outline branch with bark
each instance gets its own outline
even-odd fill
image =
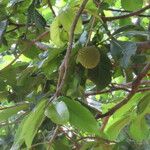
[[[113,12],[127,13],[134,13],[131,11],[124,10],[118,9],[109,8],[105,10],[109,10]],[[142,17],[150,17],[150,15],[144,14],[138,14],[135,16]]]
[[[115,91],[120,91],[120,90],[128,92],[132,91],[131,90],[127,88],[123,87],[114,87],[107,90],[97,91],[90,91],[85,93],[85,97],[96,95],[104,94],[109,93],[111,93]],[[140,92],[150,91],[150,87],[144,87],[146,88],[141,88],[137,90],[137,93]]]
[[[56,17],[56,16],[55,12],[53,8],[50,0],[47,0],[48,5],[53,14],[54,17]]]
[[[88,1],[89,0],[84,0],[81,5],[78,11],[72,24],[71,27],[69,34],[69,41],[67,49],[66,54],[62,63],[60,66],[59,76],[58,80],[57,89],[55,94],[56,98],[60,93],[63,86],[64,85],[67,73],[69,62],[70,57],[73,44],[74,34],[75,28],[79,19],[79,18],[82,13],[82,12],[84,9]]]
[[[107,112],[106,113],[97,115],[97,118],[101,118],[112,115],[119,109],[127,103],[128,103],[128,102],[136,93],[137,92],[140,85],[141,81],[146,75],[150,69],[150,63],[148,63],[141,72],[132,83],[132,88],[128,95],[119,103],[113,107]]]
[[[118,16],[110,17],[106,17],[102,16],[100,17],[104,19],[103,20],[107,21],[111,21],[115,20],[122,19],[134,16],[137,16],[147,10],[150,9],[150,5],[148,5],[139,10],[132,12],[128,14]]]

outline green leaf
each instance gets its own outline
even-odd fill
[[[50,49],[48,53],[49,57],[48,55],[48,61],[50,61],[55,58],[59,56],[65,49],[63,48],[56,48],[58,49],[54,48],[52,49]]]
[[[131,113],[133,109],[137,104],[145,95],[146,94],[141,93],[143,94],[140,93],[138,93],[132,97],[129,102],[116,111],[113,115],[114,118],[120,117],[128,113],[128,112]]]
[[[26,116],[19,125],[19,126],[15,134],[14,142],[10,150],[18,150],[20,148],[24,141],[24,133],[22,132],[24,124],[27,118]]]
[[[42,15],[34,8],[34,7],[32,3],[28,10],[28,24],[31,24],[35,23],[35,25],[39,30],[43,29],[46,25],[46,21]]]
[[[68,9],[62,12],[56,17],[51,25],[50,30],[50,35],[52,42],[56,45],[60,47],[64,46],[64,44],[68,41],[68,37],[71,27],[73,21],[75,16],[75,13],[73,9]],[[81,17],[78,21],[78,22],[75,29],[75,34],[78,34],[82,32],[82,24]]]
[[[121,128],[122,130],[124,126],[125,128],[125,124],[126,125],[130,122],[131,118],[131,116],[123,116],[123,117],[112,119],[114,118],[110,118],[108,124],[107,122],[107,126],[106,126],[104,131],[109,139],[114,140],[116,139],[119,134],[121,130]]]
[[[24,55],[29,58],[33,59],[37,57],[38,57],[38,55],[41,51],[34,45],[30,42],[32,41],[26,40],[20,40],[19,43],[19,47],[23,54]]]
[[[141,64],[146,62],[147,60],[147,56],[144,54],[137,54],[132,57],[132,62],[135,64]],[[149,61],[149,60],[148,59],[148,61]]]
[[[4,39],[4,34],[6,30],[8,22],[7,20],[4,20],[0,22],[0,43],[1,45],[4,41],[4,40],[3,37]]]
[[[45,108],[47,101],[45,100],[41,100],[41,101],[28,116],[24,119],[20,125],[20,126],[17,131],[12,149],[13,150],[13,147],[20,147],[23,143],[25,140],[25,143],[29,149],[31,145],[35,135],[36,135],[36,134],[38,130],[38,129],[43,121],[45,117],[44,114]]]
[[[59,101],[61,102],[55,102],[51,104],[50,105],[45,111],[45,115],[53,121],[54,123],[58,124],[62,124],[62,125],[67,123],[69,120],[69,113],[68,109],[66,105],[63,101]]]
[[[92,1],[94,0],[88,0],[88,1],[85,7],[85,10],[89,13],[93,15],[97,15],[98,10],[94,2]],[[79,0],[79,4],[81,4],[83,1],[84,0]],[[75,4],[77,4],[76,2]]]
[[[43,66],[41,66],[41,70],[44,72],[45,76],[49,79],[52,74],[58,69],[60,63],[59,62],[60,58],[58,56],[58,60],[57,58],[47,63],[46,62],[46,66],[43,61]]]
[[[59,47],[65,46],[63,45],[66,43],[63,42],[61,38],[61,34],[62,28],[60,26],[59,20],[57,16],[52,23],[50,27],[50,37],[53,43]]]
[[[115,60],[118,61],[118,60],[120,61],[120,65],[124,68],[127,68],[131,63],[131,56],[132,56],[136,53],[137,47],[136,43],[132,42],[127,42],[117,41],[113,41],[111,44],[111,53]]]
[[[9,6],[13,7],[14,6],[19,3],[25,1],[23,0],[9,0]]]
[[[97,67],[93,69],[89,69],[88,72],[88,78],[96,84],[98,89],[101,90],[108,86],[111,81],[111,77],[112,75],[111,71],[112,69],[112,65],[109,59],[106,54],[101,53],[100,58],[100,62]]]
[[[1,21],[7,18],[6,5],[2,3],[0,3],[0,21]]]
[[[72,149],[70,144],[67,142],[70,142],[69,139],[68,140],[65,136],[61,136],[60,138],[55,141],[54,140],[53,146],[54,150],[60,150],[60,148],[63,150],[71,150]]]
[[[129,18],[124,18],[126,19],[121,19],[119,20],[119,24],[120,26],[124,26],[132,24],[131,19]]]
[[[140,101],[138,104],[137,109],[137,113],[142,115],[143,114],[150,113],[150,95],[148,92]]]
[[[114,31],[113,35],[114,35],[118,34],[122,32],[125,33],[126,36],[126,32],[130,31],[134,31],[133,30],[137,32],[139,32],[135,30],[143,30],[143,28],[141,26],[128,24],[128,25],[123,26]],[[124,34],[123,33],[123,35],[124,35]]]
[[[143,0],[121,0],[121,4],[124,9],[127,10],[131,11],[135,11],[142,8],[143,4]]]
[[[24,124],[24,126],[22,132],[26,134],[24,134],[24,139],[27,146],[28,147],[30,147],[32,143],[33,139],[36,134],[38,130],[38,129],[43,121],[45,117],[44,115],[45,105],[47,101],[45,100],[44,100],[40,102],[36,107],[29,115],[27,119]]]
[[[131,122],[130,129],[130,133],[133,138],[138,141],[138,142],[143,140],[147,138],[148,138],[149,134],[150,133],[148,124],[146,122],[145,118],[143,116],[137,115],[137,117]]]
[[[126,82],[126,83],[131,82],[132,82],[134,77],[133,72],[134,71],[130,68],[126,68],[128,69],[124,69],[124,74]]]
[[[23,103],[25,104],[20,104],[17,106],[18,105],[9,107],[7,108],[6,106],[6,109],[0,108],[2,109],[4,110],[0,110],[0,123],[2,121],[6,121],[12,116],[16,114],[20,111],[23,110],[27,110],[29,108],[29,104],[27,103]]]
[[[59,22],[63,27],[65,31],[67,31],[69,34],[71,27],[71,26],[73,22],[75,15],[75,13],[73,9],[68,9],[63,12],[58,16]],[[75,29],[75,34],[78,34],[82,32],[82,24],[81,17],[78,21],[78,22]]]
[[[70,115],[69,120],[70,124],[74,126],[78,129],[82,131],[86,132],[90,134],[93,134],[100,135],[99,127],[97,122],[94,117],[89,110],[84,107],[78,102],[69,98],[65,97],[60,97],[59,100],[61,100],[65,102],[68,108],[69,112],[69,117]]]
[[[80,96],[80,94],[81,96],[83,91],[80,89],[82,89],[80,85],[81,81],[81,75],[82,71],[80,68],[80,73],[78,70],[78,74],[76,71],[75,73],[73,68],[73,71],[68,79],[67,84],[65,85],[67,90],[66,93],[67,96],[69,97],[76,98]]]
[[[32,1],[33,0],[10,0],[8,4],[8,7],[11,9],[12,8],[16,9],[16,13],[21,13],[19,14],[23,13],[21,12],[26,13],[29,6],[31,5]]]
[[[5,69],[1,72],[0,73],[1,73],[0,78],[1,79],[7,82],[6,83],[6,84],[13,86],[16,84],[16,69],[12,67],[10,67]],[[10,75],[11,73],[11,77]]]

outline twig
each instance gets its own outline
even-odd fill
[[[47,0],[48,5],[53,14],[54,17],[56,17],[55,11],[54,11],[50,0]]]
[[[31,41],[31,44],[35,45],[36,47],[43,51],[47,51],[49,48],[49,46],[41,42],[37,42]]]
[[[37,37],[37,38],[33,41],[36,42],[40,40],[49,34],[49,31],[46,31],[44,32]]]
[[[0,107],[0,111],[7,109],[13,108],[27,104],[30,104],[28,103],[24,102],[26,103],[18,103],[15,105],[8,107]]]
[[[70,57],[73,44],[74,33],[75,29],[76,26],[80,16],[85,6],[88,1],[89,0],[84,0],[81,5],[78,11],[72,24],[71,27],[69,34],[69,41],[67,49],[66,54],[62,63],[60,67],[60,69],[57,88],[55,95],[58,96],[60,93],[65,81],[67,73],[69,62]]]
[[[136,16],[140,14],[150,8],[150,5],[148,5],[143,8],[137,11],[127,14],[119,16],[111,17],[105,17],[101,16],[101,18],[102,18],[106,21],[111,21],[121,19],[127,18],[132,16]]]
[[[109,120],[110,116],[105,116],[107,117],[104,117],[100,130],[100,131],[104,131],[105,128]]]
[[[87,46],[90,41],[91,36],[92,34],[93,28],[96,18],[94,16],[93,18],[89,32],[85,46]]]
[[[14,31],[18,29],[18,27],[16,27],[7,31],[6,30],[6,34]]]
[[[32,148],[34,148],[40,145],[46,144],[50,144],[49,143],[48,141],[43,141],[45,142],[40,142],[32,145],[30,148],[30,150],[32,150]]]
[[[0,128],[2,126],[6,126],[16,124],[20,122],[22,120],[20,120],[23,116],[28,114],[28,112],[26,112],[24,113],[18,117],[15,121],[11,122],[3,123],[5,122],[0,123]]]
[[[46,32],[44,33],[36,39],[32,41],[28,40],[28,43],[29,41],[31,45],[34,45],[38,48],[44,51],[47,51],[49,47],[46,45],[42,43],[36,41],[40,39],[48,33]],[[24,51],[21,51],[23,52],[19,52],[21,53],[19,54],[6,66],[0,70],[0,72],[8,68],[14,63],[15,63],[20,56],[21,56]]]
[[[103,141],[107,143],[116,143],[118,142],[106,139],[99,137],[89,136],[85,136],[87,137],[82,137],[76,141],[78,142],[85,139],[92,139],[99,140]]]
[[[12,64],[16,62],[18,58],[23,54],[21,53],[19,54],[6,66],[0,70],[0,72],[1,72],[6,69],[10,67]]]
[[[90,91],[86,93],[85,94],[86,97],[90,96],[95,95],[101,94],[108,93],[115,91],[123,90],[129,92],[131,91],[129,89],[124,87],[121,87],[117,86],[119,87],[115,86],[107,90],[95,91]]]
[[[119,84],[113,83],[113,85],[122,86],[120,87],[130,88],[132,86],[132,82],[130,82],[123,84]],[[150,81],[146,80],[148,81],[144,80],[142,81],[141,81],[140,85],[150,85]]]
[[[144,41],[142,42],[137,42],[136,44],[138,48],[137,47],[137,52],[140,51],[138,52],[142,52],[150,49],[150,41]]]
[[[121,84],[122,87],[117,86],[119,87],[114,86],[112,89],[97,91],[89,91],[85,93],[85,97],[96,95],[105,94],[106,93],[110,93],[116,91],[122,90],[128,92],[132,91],[127,88],[130,88],[131,84],[129,87],[129,85],[125,86],[124,84]],[[150,89],[150,87],[144,87],[146,88],[141,88],[136,91],[137,92],[142,92],[149,91]]]
[[[90,91],[86,93],[85,92],[85,97],[96,95],[105,94],[106,93],[110,93],[116,91],[123,90],[127,92],[128,92],[132,91],[127,89],[128,88],[125,88],[121,87],[123,88],[116,87],[113,89],[111,89],[99,91]],[[141,92],[150,91],[150,87],[144,87],[146,88],[141,88],[136,91],[137,92]],[[140,85],[141,85],[141,84],[140,83]]]
[[[59,126],[57,125],[51,138],[48,143],[49,147],[48,146],[48,150],[50,150],[51,146],[52,143],[56,136],[59,129]]]
[[[126,13],[132,13],[132,11],[122,10],[118,9],[108,8],[109,9],[105,9],[108,10],[117,12]],[[143,14],[139,14],[136,16],[143,17],[150,17],[150,15]]]
[[[137,77],[132,83],[132,89],[130,93],[128,94],[126,98],[125,98],[119,103],[113,107],[107,112],[103,114],[98,115],[98,116],[96,117],[101,118],[112,115],[114,113],[120,108],[127,103],[128,103],[128,102],[134,95],[134,93],[135,95],[137,91],[139,86],[140,86],[140,84],[141,80],[145,77],[150,68],[150,63],[148,63]]]
[[[79,144],[76,142],[74,138],[71,138],[73,137],[78,135],[72,130],[67,130],[65,131],[63,127],[61,128],[62,127],[59,128],[60,132],[63,132],[67,139],[74,144],[77,149],[79,148]],[[68,135],[68,132],[70,132],[74,135],[71,137]]]
[[[142,88],[137,90],[137,92],[141,92],[150,91],[150,87],[148,88],[149,87],[146,88]]]
[[[16,124],[20,122],[20,120],[14,120],[16,121],[4,123],[0,123],[0,127],[11,125],[12,125]]]
[[[19,30],[19,28],[26,27],[26,24],[24,23],[18,23],[10,21],[9,24],[9,25],[16,26]],[[37,26],[33,23],[34,24],[32,24],[27,25],[33,27]],[[46,27],[51,27],[48,25],[46,25]]]

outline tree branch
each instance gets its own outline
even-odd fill
[[[119,87],[114,86],[113,88],[107,90],[97,91],[90,91],[85,93],[85,97],[96,95],[110,93],[115,91],[119,91],[122,90],[128,92],[132,91],[131,90],[127,89],[131,87],[126,87],[123,85],[122,87],[120,86],[121,87],[117,86]],[[150,91],[150,87],[144,87],[146,88],[141,88],[137,90],[137,92],[141,92]]]
[[[79,139],[77,139],[77,142],[87,139],[85,140],[90,139],[91,139],[103,141],[107,143],[118,143],[116,141],[112,141],[112,140],[105,139],[101,137],[87,136],[86,137],[82,137]]]
[[[137,92],[141,92],[150,91],[150,87],[145,87],[147,88],[142,88],[137,90]]]
[[[144,51],[145,51],[150,49],[150,41],[146,41],[142,42],[137,42],[137,48],[138,46],[137,51],[141,51],[139,52]]]
[[[110,116],[107,116],[103,118],[103,121],[101,126],[100,131],[104,131],[105,128],[109,120]]]
[[[115,20],[122,19],[130,17],[139,15],[140,14],[148,9],[150,9],[150,5],[148,5],[143,8],[134,12],[127,14],[119,16],[111,17],[107,17],[101,16],[101,18],[102,18],[106,21],[111,21]]]
[[[49,144],[49,142],[47,141],[43,141],[45,142],[40,142],[32,145],[29,150],[31,150],[36,147],[40,145]]]
[[[0,123],[0,127],[5,126],[7,126],[19,123],[21,121],[22,117],[23,117],[28,114],[28,112],[24,112],[24,113],[20,115],[20,116],[13,121],[2,122]]]
[[[0,107],[0,111],[7,109],[15,108],[13,109],[17,108],[16,107],[29,104],[30,103],[25,102],[22,102],[18,103],[15,105],[7,107]]]
[[[101,118],[112,115],[114,113],[120,108],[127,103],[128,103],[128,101],[135,95],[138,90],[138,88],[140,85],[141,80],[145,77],[147,73],[150,69],[150,63],[148,63],[141,72],[132,83],[132,89],[130,93],[129,93],[125,99],[124,99],[119,103],[113,107],[107,112],[103,114],[98,115],[97,118]]]
[[[131,11],[123,10],[117,9],[109,8],[105,10],[115,11],[114,12],[127,13],[134,13]],[[150,15],[143,14],[139,14],[136,16],[141,17],[150,17]]]
[[[49,34],[49,31],[46,31],[44,32],[37,37],[34,41],[35,42],[36,42],[43,39],[43,38]]]
[[[20,59],[19,58],[22,54],[22,52],[16,56],[9,64],[0,70],[0,72],[1,72],[6,69],[10,67],[10,66],[18,60],[16,59]]]
[[[54,17],[56,17],[55,11],[54,11],[50,0],[47,0],[48,5],[53,14]]]
[[[132,82],[130,82],[123,84],[119,84],[113,83],[113,85],[122,86],[120,87],[130,88],[132,86]],[[142,80],[140,84],[141,85],[150,85],[150,81],[146,80]]]
[[[89,46],[87,45],[89,44],[92,33],[95,21],[97,20],[95,19],[97,18],[93,17],[91,22],[91,26],[89,32],[85,46]]]
[[[68,68],[69,62],[70,57],[73,44],[73,41],[75,28],[79,19],[80,15],[81,15],[83,10],[86,5],[86,4],[88,1],[89,0],[84,0],[81,5],[78,11],[72,24],[71,27],[69,34],[69,41],[67,49],[66,54],[62,63],[60,67],[59,77],[58,80],[57,89],[55,95],[57,96],[59,95],[62,88],[64,84],[66,77]]]
[[[9,25],[16,26],[18,29],[22,27],[25,27],[27,25],[24,23],[18,23],[10,21],[9,20]],[[29,24],[29,26],[35,27],[36,26],[33,22],[33,24]],[[48,25],[46,25],[46,27],[51,27]]]
[[[111,88],[107,90],[95,91],[90,91],[86,93],[85,92],[85,97],[88,97],[89,96],[101,94],[110,93],[114,91],[125,90],[123,91],[129,92],[131,91],[127,88],[125,87],[113,86],[115,87],[111,87]]]
[[[48,146],[49,144],[48,150],[50,150],[51,146],[51,145],[53,141],[57,135],[59,128],[59,126],[57,125],[51,138],[49,141]]]

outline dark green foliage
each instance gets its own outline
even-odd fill
[[[103,0],[98,7],[100,0],[89,0],[83,10],[82,14],[79,18],[73,34],[71,33],[75,17],[83,0],[0,0],[0,150],[24,150],[28,149],[37,150],[135,150],[150,150],[150,144],[150,73],[147,69],[147,74],[140,74],[143,69],[150,61],[150,55],[149,8],[143,9],[149,3],[148,0]],[[91,46],[97,49],[94,56],[92,50],[88,56],[88,60],[82,56],[84,63],[89,64],[93,61],[99,60],[91,68],[76,61],[80,50]],[[64,60],[69,42],[73,37],[73,42],[69,49],[71,53],[68,60]],[[67,70],[65,79],[61,76],[64,71],[60,72],[60,67],[63,62],[66,68],[67,61],[68,63]],[[102,114],[109,112],[111,108],[115,108],[114,113],[104,118],[97,118]],[[59,93],[59,77],[63,83],[62,88]],[[132,91],[132,86],[138,86],[137,91]],[[138,76],[138,82],[134,81]],[[127,100],[130,98],[128,102],[123,100]],[[117,105],[118,103],[123,105]],[[133,13],[135,11],[139,12]]]

